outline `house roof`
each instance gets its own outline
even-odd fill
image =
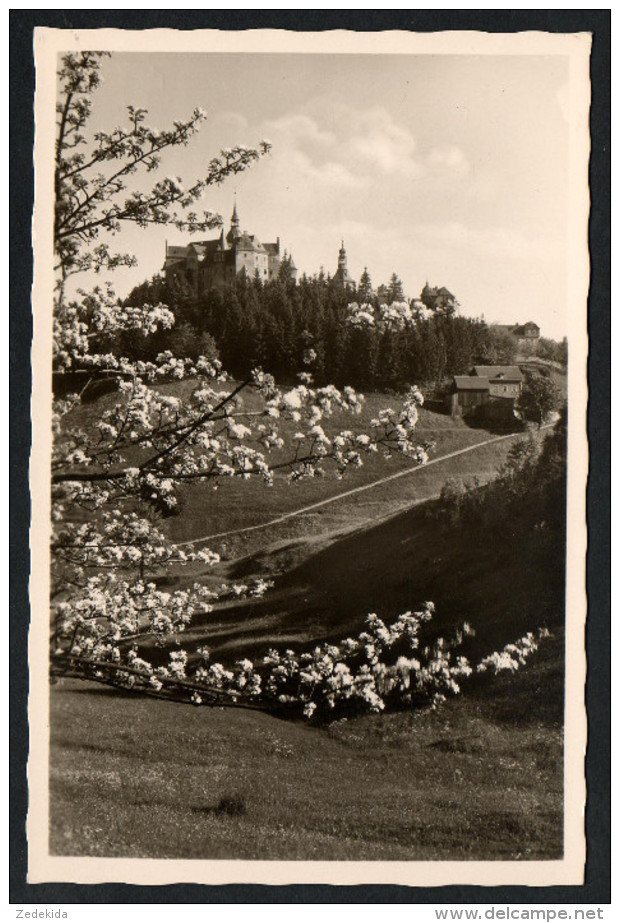
[[[516,325],[513,329],[513,333],[518,336],[525,334],[526,329],[530,329],[535,328],[539,333],[540,329],[539,326],[532,321],[529,321],[522,325]]]
[[[501,378],[508,381],[519,382],[523,381],[523,375],[518,366],[483,366],[477,365],[474,367],[475,375],[492,380]]]
[[[455,375],[453,378],[454,383],[458,391],[488,391],[489,387],[489,380],[485,378],[477,376],[465,376]]]

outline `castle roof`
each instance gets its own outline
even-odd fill
[[[247,234],[247,232],[243,232],[236,240],[234,246],[238,249],[243,250],[247,250],[261,253],[265,253],[267,252],[256,236]]]
[[[170,269],[174,266],[182,266],[185,262],[185,258],[173,258],[167,257],[164,264],[164,269]]]
[[[193,242],[189,245],[187,249],[193,249],[197,255],[204,257],[206,254],[221,249],[221,238],[217,238],[214,240],[209,240],[205,241]]]

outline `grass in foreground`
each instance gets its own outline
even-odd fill
[[[111,690],[67,680],[52,688],[51,809],[50,849],[54,855],[303,860],[457,860],[556,859],[562,854],[562,640],[558,637],[540,649],[523,671],[513,676],[501,676],[434,711],[362,717],[318,728],[257,712],[200,708],[125,696]]]

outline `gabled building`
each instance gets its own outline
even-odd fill
[[[516,401],[521,393],[524,379],[523,374],[517,366],[475,366],[471,375],[465,376],[457,375],[453,377],[452,384],[448,398],[448,407],[452,415],[457,416],[482,415],[489,419],[506,422],[513,420]]]
[[[164,269],[167,283],[176,282],[198,295],[211,288],[233,283],[238,276],[253,278],[257,275],[264,282],[277,278],[282,261],[287,260],[291,278],[296,279],[297,270],[291,256],[281,253],[279,236],[274,243],[263,243],[253,234],[241,229],[235,201],[229,232],[225,236],[223,228],[217,239],[193,242],[186,246],[166,246]]]
[[[431,288],[427,280],[419,298],[426,308],[434,312],[441,314],[453,314],[459,306],[456,298],[445,286]]]
[[[493,324],[493,328],[509,335],[514,340],[519,354],[527,357],[537,353],[540,336],[540,328],[534,321],[529,321],[524,324],[517,323],[508,325],[500,324]]]

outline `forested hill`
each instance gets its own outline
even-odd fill
[[[511,345],[498,337],[484,321],[447,313],[415,310],[419,302],[393,302],[393,312],[381,307],[375,297],[369,301],[370,311],[355,313],[356,294],[344,291],[322,274],[309,278],[305,276],[296,284],[285,278],[268,282],[239,279],[227,289],[213,289],[197,297],[171,287],[158,277],[134,289],[125,304],[165,303],[176,313],[176,328],[142,339],[131,338],[109,345],[132,358],[151,358],[166,348],[180,356],[219,355],[225,369],[236,377],[243,377],[258,365],[282,382],[292,381],[300,370],[311,372],[317,384],[331,383],[373,390],[402,387],[410,383],[435,385],[448,375],[468,372],[472,365],[512,362]]]

